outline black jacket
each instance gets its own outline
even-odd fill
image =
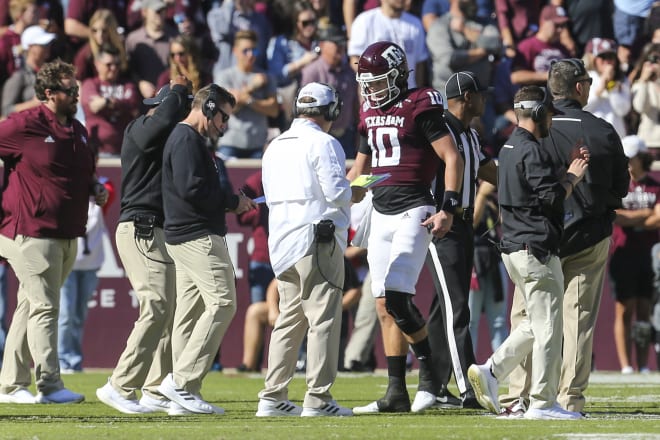
[[[524,246],[544,264],[551,255],[557,255],[563,228],[563,201],[567,192],[558,180],[558,174],[547,151],[542,148],[535,137],[528,130],[517,127],[500,151],[498,171],[498,194],[502,219],[502,236],[500,244],[501,251],[507,254],[520,250]]]
[[[129,124],[125,131],[121,151],[121,194],[119,222],[130,221],[135,214],[150,214],[156,216],[157,225],[162,227],[164,216],[163,211],[161,181],[163,148],[170,133],[177,123],[184,117],[189,105],[187,88],[181,85],[174,85],[169,93],[151,116],[141,115]]]
[[[225,219],[225,211],[235,209],[239,202],[238,196],[231,194],[221,186],[217,166],[212,152],[207,148],[206,139],[188,124],[179,124],[174,129],[167,140],[163,154],[163,163],[162,182],[165,219],[164,229],[166,244],[178,244],[209,235],[225,235],[227,230]]]
[[[560,257],[569,256],[592,246],[611,235],[614,210],[621,207],[621,199],[627,195],[629,182],[628,161],[623,152],[620,138],[610,123],[582,109],[581,105],[575,100],[563,99],[554,102],[554,107],[565,114],[554,116],[549,136],[540,140],[542,147],[551,153],[555,167],[563,171],[567,169],[572,159],[572,155],[578,144],[587,146],[590,153],[590,160],[587,174],[564,204],[565,211],[564,222],[565,230],[560,247]]]

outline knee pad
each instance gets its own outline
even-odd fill
[[[391,291],[385,291],[385,304],[386,310],[394,319],[397,325],[402,332],[409,335],[418,331],[424,327],[425,322],[418,309],[412,301],[412,295],[404,293]]]
[[[637,345],[641,347],[647,347],[650,345],[652,337],[652,328],[650,322],[644,321],[637,321],[633,323],[631,331],[631,336]]]

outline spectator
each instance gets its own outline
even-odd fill
[[[495,11],[505,51],[505,55],[510,58],[515,57],[517,45],[522,41],[536,34],[539,29],[539,25],[538,18],[542,7],[544,3],[542,0],[495,0]]]
[[[627,73],[636,60],[643,43],[643,38],[644,34],[643,29],[645,19],[648,15],[654,0],[640,0],[636,1],[620,0],[613,0],[614,6],[613,24],[614,28],[614,37],[618,44],[617,55],[621,70],[625,73]]]
[[[558,255],[564,214],[563,201],[585,174],[589,155],[587,149],[580,149],[564,176],[558,177],[559,170],[552,165],[550,153],[540,146],[538,140],[548,135],[554,111],[544,90],[536,86],[525,86],[518,91],[514,99],[514,108],[519,122],[507,144],[513,148],[503,148],[500,154],[498,172],[498,189],[503,231],[500,247],[504,264],[511,278],[524,297],[527,313],[521,322],[484,364],[469,366],[468,375],[480,404],[499,415],[498,386],[525,357],[531,353],[533,369],[530,388],[531,407],[523,416],[528,419],[582,419],[581,413],[564,410],[556,401],[561,367],[562,334],[554,329],[561,328],[562,320],[563,275]]]
[[[329,391],[336,378],[338,366],[342,302],[341,294],[344,277],[343,251],[346,247],[349,222],[349,206],[353,192],[346,177],[345,157],[339,143],[327,133],[342,107],[338,93],[329,86],[318,83],[309,83],[301,89],[296,98],[296,117],[290,129],[272,141],[263,159],[263,187],[269,210],[269,248],[273,270],[277,278],[280,295],[280,312],[271,335],[268,368],[264,388],[259,394],[257,417],[287,416],[352,416],[352,411],[337,404]],[[296,368],[296,352],[306,334],[308,338],[307,351],[307,387],[302,408],[288,400],[288,387]]]
[[[506,318],[507,302],[508,277],[503,276],[503,267],[500,255],[494,244],[498,241],[498,233],[496,229],[499,214],[494,186],[483,180],[479,185],[475,200],[475,208],[473,224],[475,231],[475,247],[474,264],[468,302],[470,311],[470,321],[469,328],[473,349],[478,350],[479,324],[482,314],[485,315],[489,331],[491,353],[495,351],[507,337],[508,333]]]
[[[640,116],[640,123],[636,134],[642,139],[654,158],[660,158],[660,105],[660,43],[651,43],[645,48],[635,70],[633,71],[637,72],[633,78],[632,93],[632,104],[633,108]]]
[[[397,44],[405,51],[409,64],[415,75],[408,75],[408,88],[427,86],[428,82],[426,63],[429,57],[425,41],[425,31],[419,18],[405,11],[405,0],[381,0],[381,6],[363,12],[356,17],[351,28],[351,37],[349,41],[347,54],[350,58],[350,66],[357,71],[357,62],[362,53],[371,44],[380,41],[389,41]]]
[[[126,346],[106,384],[97,390],[96,394],[100,401],[122,413],[137,414],[155,411],[171,412],[174,416],[181,412],[156,389],[172,368],[171,328],[176,297],[175,278],[175,267],[165,245],[163,230],[164,216],[162,202],[162,154],[166,138],[175,126],[188,113],[190,102],[188,93],[189,83],[183,76],[179,76],[167,87],[161,89],[155,98],[146,100],[145,104],[153,108],[129,124],[125,131],[121,151],[122,160],[121,197],[119,221],[116,230],[115,239],[119,255],[140,305],[140,313],[126,342]],[[142,397],[138,403],[136,390],[142,390]]]
[[[585,55],[592,63],[586,62],[585,65],[593,81],[590,91],[589,99],[584,109],[605,120],[613,125],[620,138],[626,137],[627,132],[624,119],[631,109],[631,93],[629,80],[620,69],[620,65],[616,53],[617,49],[616,44],[613,40],[598,38],[592,38],[586,46]]]
[[[46,62],[50,56],[50,46],[55,38],[55,34],[46,32],[42,27],[36,25],[28,28],[21,34],[21,42],[24,52],[24,63],[23,67],[13,73],[11,77],[4,83],[2,97],[2,115],[5,117],[12,113],[40,106],[41,104],[35,93],[35,86],[37,73]]]
[[[82,84],[81,95],[81,103],[85,117],[86,125],[90,134],[90,139],[98,143],[99,152],[100,156],[116,156],[120,154],[125,129],[131,120],[137,117],[140,101],[139,93],[135,84],[130,80],[120,75],[120,52],[112,45],[106,44],[99,48],[94,61],[96,74],[91,78],[85,79]]]
[[[173,18],[174,22],[177,26],[179,33],[193,39],[201,57],[201,65],[204,71],[211,73],[213,70],[213,65],[217,62],[219,54],[218,50],[212,39],[206,23],[206,17],[198,10],[196,14],[191,17],[191,13],[181,12],[176,13]]]
[[[64,22],[64,31],[69,38],[74,42],[74,46],[81,46],[89,37],[91,33],[90,26],[91,18],[97,10],[103,9],[107,9],[111,11],[117,22],[117,34],[124,35],[128,34],[129,29],[127,25],[127,13],[128,1],[106,0],[68,0],[68,5]]]
[[[39,11],[35,0],[9,0],[9,12],[11,17],[12,23],[5,32],[0,35],[0,84],[4,84],[7,79],[24,65],[23,50],[21,43],[21,34],[28,27],[39,24]]]
[[[299,0],[293,4],[290,17],[293,27],[291,34],[284,34],[273,37],[269,43],[268,50],[268,71],[276,80],[279,98],[282,108],[282,119],[280,123],[280,129],[288,126],[292,118],[292,111],[294,98],[298,89],[301,85],[300,81],[302,69],[320,56],[315,50],[316,44],[315,36],[318,24],[315,10],[307,0]]]
[[[213,68],[213,75],[222,70],[233,66],[236,62],[232,50],[235,33],[240,30],[251,30],[257,33],[258,39],[257,47],[259,52],[257,56],[257,66],[265,70],[267,66],[267,49],[272,32],[270,23],[265,15],[255,10],[256,0],[224,0],[221,5],[216,2],[207,15],[207,22],[211,36],[219,52],[219,57]]]
[[[58,322],[58,355],[61,374],[69,374],[82,371],[83,358],[82,345],[84,327],[87,316],[88,304],[98,284],[98,278],[97,273],[104,261],[104,237],[107,233],[104,217],[108,207],[113,203],[115,191],[112,182],[103,177],[98,180],[104,185],[109,195],[106,205],[102,209],[90,198],[88,209],[88,216],[85,235],[78,238],[76,259],[71,272],[64,282],[60,292],[60,312]]]
[[[357,85],[354,72],[348,64],[348,60],[346,56],[346,38],[343,32],[333,24],[329,24],[319,30],[318,35],[318,41],[320,52],[320,56],[302,70],[301,83],[303,85],[313,82],[318,82],[330,85],[336,89],[343,98],[343,109],[337,121],[334,122],[329,133],[339,141],[343,148],[347,159],[355,158],[356,134],[356,123],[358,111],[358,100]]]
[[[617,210],[609,270],[615,296],[614,340],[622,374],[630,374],[634,372],[631,356],[633,346],[635,347],[636,365],[639,372],[648,373],[648,353],[652,335],[650,320],[653,294],[653,274],[651,254],[652,247],[658,240],[658,233],[657,229],[660,225],[660,184],[649,175],[653,159],[648,153],[642,140],[636,136],[627,136],[622,141],[624,151],[629,160],[630,184],[628,194],[623,200],[623,209]]]
[[[659,372],[660,370],[660,292],[659,294],[660,286],[660,243],[656,243],[652,249],[652,261],[654,273],[654,297],[653,318],[653,325],[655,332],[655,341],[654,348],[656,355],[656,365]]]
[[[266,303],[267,299],[267,292],[274,277],[268,250],[268,209],[265,203],[260,203],[256,209],[248,211],[238,216],[239,225],[252,227],[251,235],[252,247],[249,258],[248,280],[250,288],[250,305],[246,311],[244,330],[244,343],[243,359],[238,371],[260,371],[262,356],[264,331],[270,320],[269,308]],[[262,181],[262,173],[260,169],[248,177],[242,189],[243,193],[252,199],[264,196]]]
[[[222,414],[224,410],[208,403],[201,396],[202,381],[212,366],[213,358],[236,311],[236,297],[234,271],[224,237],[226,233],[225,210],[240,214],[257,206],[254,202],[243,195],[228,194],[221,186],[215,162],[208,153],[207,142],[215,144],[224,131],[235,103],[233,96],[224,88],[212,84],[201,89],[195,95],[190,113],[170,134],[164,148],[162,179],[165,239],[167,250],[176,266],[176,306],[172,336],[173,371],[165,377],[158,389],[160,393],[189,413]]]
[[[380,0],[342,0],[342,7],[344,26],[349,40],[351,35],[352,24],[357,16],[364,11],[371,9],[378,8],[380,5]]]
[[[279,111],[276,94],[276,86],[274,78],[256,66],[257,36],[254,31],[239,31],[235,34],[233,49],[236,65],[221,71],[215,76],[215,82],[226,86],[236,99],[236,106],[234,110],[234,117],[229,120],[227,129],[219,142],[219,155],[225,160],[240,158],[249,158],[258,159],[262,157],[268,134],[268,117],[275,118]]]
[[[158,77],[168,65],[170,50],[170,40],[178,34],[177,30],[165,22],[166,3],[162,0],[142,0],[142,12],[144,19],[143,26],[127,35],[126,46],[132,78],[136,83],[143,98],[151,98],[155,94]]]
[[[119,32],[117,20],[110,9],[98,9],[92,16],[89,23],[90,34],[87,42],[79,49],[75,55],[73,63],[76,68],[76,78],[80,81],[96,76],[97,72],[94,65],[94,59],[100,50],[101,46],[109,44],[116,48],[119,54],[119,59],[120,63],[118,69],[120,74],[126,73],[128,66],[128,62],[123,37]]]
[[[502,51],[501,39],[497,28],[493,25],[484,26],[476,21],[476,0],[452,0],[450,11],[434,21],[429,29],[426,40],[431,56],[432,84],[435,89],[443,92],[447,80],[455,73],[459,71],[472,71],[477,74],[480,84],[490,84],[495,60],[499,59]]]
[[[559,42],[560,35],[563,29],[567,27],[569,18],[562,7],[549,5],[543,8],[540,15],[538,31],[534,35],[523,40],[517,45],[517,51],[512,64],[511,82],[515,85],[543,85],[547,82],[551,61],[570,57],[569,50]]]
[[[35,92],[42,105],[13,115],[0,124],[0,156],[5,164],[12,164],[6,169],[2,203],[3,219],[0,238],[0,254],[7,258],[19,280],[17,303],[6,342],[2,369],[0,373],[0,403],[76,403],[84,400],[84,396],[66,389],[61,379],[57,354],[57,325],[59,306],[59,292],[74,263],[78,236],[84,236],[89,194],[94,194],[96,203],[102,206],[109,196],[104,186],[95,180],[93,154],[87,144],[87,133],[83,125],[75,119],[78,90],[75,80],[73,66],[59,61],[42,66],[37,75]],[[38,395],[34,397],[28,390],[31,360],[34,362]]]
[[[244,326],[243,343],[244,341],[242,363],[238,366],[237,371],[246,373],[253,372],[261,372],[262,354],[264,346],[264,334],[268,326],[273,327],[279,314],[279,294],[277,288],[277,279],[273,278],[267,286],[263,300],[251,303],[246,310]]]
[[[594,36],[610,39],[614,39],[612,18],[613,10],[613,5],[611,1],[604,2],[600,0],[563,0],[563,5],[570,19],[569,26],[570,32],[574,39],[576,48],[575,55],[582,58],[586,44]]]
[[[195,93],[200,89],[213,81],[209,71],[201,58],[197,44],[191,36],[181,34],[173,38],[170,42],[170,59],[169,66],[160,75],[157,82],[157,87],[162,88],[179,75],[185,76],[192,84],[192,92]]]
[[[427,32],[435,19],[449,12],[451,0],[424,0],[421,13],[423,25]],[[474,12],[477,21],[483,24],[491,24],[495,16],[493,0],[477,0]]]

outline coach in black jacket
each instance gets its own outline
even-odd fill
[[[119,222],[116,231],[116,244],[122,262],[140,305],[140,315],[137,319],[117,364],[107,384],[97,390],[97,397],[106,404],[124,413],[132,414],[150,412],[154,410],[167,411],[169,402],[156,389],[172,368],[170,336],[175,299],[175,267],[166,250],[163,229],[163,211],[161,181],[162,157],[163,149],[168,136],[176,124],[185,117],[190,107],[190,101],[187,78],[179,76],[152,98],[145,99],[144,103],[152,107],[148,112],[132,121],[125,130],[121,153],[121,202]],[[142,389],[142,398],[138,404],[136,391]]]
[[[592,365],[593,333],[598,313],[607,261],[615,209],[621,207],[621,199],[627,195],[629,180],[627,161],[619,137],[611,124],[582,109],[588,100],[591,78],[579,59],[564,59],[552,64],[548,84],[554,99],[553,105],[564,114],[554,116],[549,136],[541,140],[542,148],[549,152],[555,165],[561,169],[566,169],[579,145],[586,145],[589,150],[590,158],[587,174],[564,204],[564,231],[559,250],[564,275],[563,338],[563,358],[558,401],[566,410],[582,412],[585,404],[584,392],[587,387]],[[519,397],[528,398],[529,390],[525,385],[527,375],[522,371],[511,375],[509,395],[500,400],[504,406]],[[518,295],[514,295],[511,317],[512,328],[524,315],[524,307]]]

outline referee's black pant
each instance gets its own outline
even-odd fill
[[[429,247],[426,260],[434,281],[435,293],[430,309],[427,323],[429,341],[431,346],[434,375],[434,387],[437,394],[442,386],[447,385],[453,369],[459,390],[462,395],[468,391],[472,392],[467,376],[467,368],[476,361],[469,330],[470,314],[468,300],[474,252],[474,232],[471,219],[455,215],[451,229],[443,238],[433,240]]]

